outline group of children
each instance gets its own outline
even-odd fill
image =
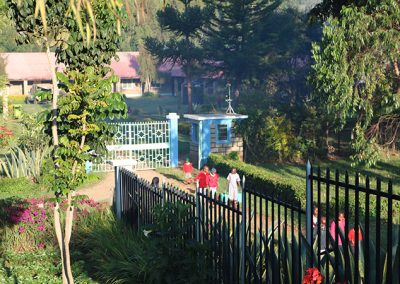
[[[346,221],[344,212],[340,212],[338,216],[338,221],[334,220],[332,221],[329,229],[329,233],[332,239],[336,242],[336,235],[338,235],[337,243],[340,248],[342,245],[342,235],[345,231]],[[327,248],[326,239],[327,234],[326,217],[321,216],[320,219],[321,225],[319,226],[320,230],[320,245],[321,253],[325,252]],[[315,240],[318,234],[318,218],[319,212],[316,206],[313,211],[313,234]],[[347,238],[349,242],[350,246],[354,248],[356,244],[355,242],[356,238],[355,235],[356,233],[353,227],[349,232]],[[361,229],[358,232],[358,241],[362,240]],[[339,230],[336,232],[338,224]]]
[[[219,188],[219,176],[215,168],[212,168],[210,173],[208,166],[204,166],[197,176],[193,179],[196,181],[198,189],[209,189],[212,193],[214,196]],[[229,196],[228,195],[229,200],[237,202],[238,197],[238,189],[240,186],[240,177],[237,173],[236,169],[232,169],[227,178],[228,182]],[[193,167],[188,158],[183,166],[182,170],[183,170],[185,177],[185,183],[189,184],[193,182],[192,175]]]

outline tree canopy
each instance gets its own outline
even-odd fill
[[[266,20],[271,16],[273,11],[283,2],[279,0],[272,1],[268,0],[236,0],[216,1],[206,0],[205,2],[213,9],[214,15],[207,30],[208,40],[206,46],[208,59],[214,64],[211,66],[223,72],[225,79],[233,81],[237,96],[241,85],[244,80],[253,78],[259,73],[267,52],[269,51],[263,38],[262,31]]]
[[[165,62],[168,61],[174,64],[179,63],[182,67],[186,75],[187,81],[189,112],[192,112],[192,97],[191,82],[204,59],[204,50],[200,43],[204,28],[209,17],[210,13],[209,8],[203,8],[193,0],[179,0],[184,7],[182,11],[176,6],[168,5],[157,13],[157,18],[162,29],[172,34],[171,38],[164,40],[154,37],[149,37],[145,39],[146,48],[161,61]]]
[[[365,7],[343,7],[340,18],[330,17],[324,27],[323,36],[320,43],[315,43],[312,50],[314,62],[310,78],[314,88],[313,96],[328,113],[332,114],[340,129],[349,123],[353,126],[353,136],[352,145],[355,153],[353,157],[356,162],[365,162],[369,165],[375,164],[379,156],[379,150],[383,147],[395,147],[398,137],[398,130],[400,126],[400,75],[398,61],[400,57],[400,35],[398,23],[400,22],[400,3],[396,1],[385,0],[378,3],[371,0]]]

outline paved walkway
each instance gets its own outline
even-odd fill
[[[101,202],[107,202],[112,205],[112,201],[114,190],[115,182],[114,171],[106,174],[105,178],[98,183],[81,189],[76,193],[86,195],[90,198],[96,201]],[[156,176],[160,178],[160,183],[163,182],[168,183],[181,189],[186,190],[189,192],[195,192],[195,187],[193,184],[190,186],[184,184],[184,183],[177,181],[173,179],[169,179],[157,172],[153,170],[147,170],[143,171],[137,171],[136,174],[140,177],[150,181]]]

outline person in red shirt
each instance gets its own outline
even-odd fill
[[[350,245],[353,247],[355,247],[356,243],[355,244],[356,240],[356,232],[354,228],[353,228],[349,231],[348,238],[350,242]],[[361,230],[358,229],[358,241],[362,241],[362,235]]]
[[[207,177],[207,184],[211,192],[212,192],[212,196],[215,196],[217,190],[219,186],[218,184],[218,180],[219,176],[215,168],[212,168],[211,172]]]
[[[207,181],[207,177],[209,174],[209,168],[206,166],[204,166],[202,172],[201,170],[197,176],[196,176],[195,180],[198,181],[198,188],[203,189],[207,188],[208,186]]]
[[[182,169],[185,175],[185,184],[190,184],[192,181],[192,174],[193,168],[192,163],[188,160],[190,159],[186,159],[186,161],[183,166],[183,169]]]

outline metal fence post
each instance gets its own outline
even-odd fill
[[[306,170],[306,238],[308,243],[312,248],[312,230],[313,232],[312,223],[313,223],[312,216],[312,205],[313,207],[312,200],[312,188],[311,181],[312,183],[311,176],[312,175],[311,164],[309,160],[307,161]],[[310,266],[309,259],[308,261],[308,266]]]
[[[121,194],[121,183],[120,172],[120,168],[119,166],[115,166],[115,207],[117,217],[120,221],[121,217]]]
[[[200,229],[201,231],[200,216],[200,202],[199,189],[197,185],[196,190],[196,238],[197,242],[200,242],[201,238]]]
[[[245,176],[243,176],[242,187],[242,221],[241,240],[240,238],[241,244],[241,264],[242,262],[241,269],[241,283],[244,284],[246,279],[245,275],[246,267],[245,268],[246,260],[246,230],[247,226],[246,213],[247,210],[246,201],[245,178]]]
[[[166,206],[165,205],[165,192],[166,194],[165,189],[165,184],[163,181],[162,186],[162,207]]]

